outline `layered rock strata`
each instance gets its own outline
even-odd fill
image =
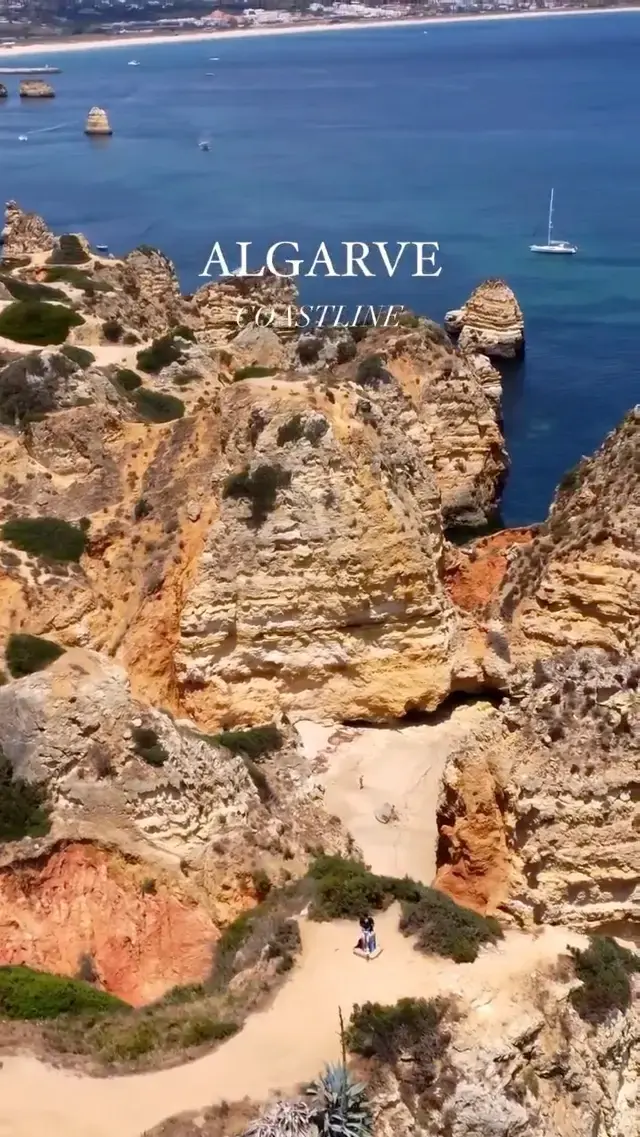
[[[524,353],[524,322],[521,309],[511,288],[503,280],[491,279],[479,284],[462,308],[448,312],[445,318],[445,326],[449,332],[457,336],[460,349],[505,359],[519,358]]]
[[[104,136],[110,136],[113,132],[109,122],[107,114],[105,110],[97,107],[93,107],[88,114],[85,126],[85,134],[89,135]]]
[[[5,208],[5,221],[2,233],[2,259],[9,260],[16,257],[31,256],[52,250],[54,246],[54,237],[41,217],[34,213],[27,213],[20,208],[15,201],[9,201]]]
[[[21,98],[50,98],[55,97],[55,91],[51,85],[39,80],[22,80],[19,86],[19,93]]]

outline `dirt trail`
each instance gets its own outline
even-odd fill
[[[382,955],[369,964],[352,953],[357,927],[349,923],[315,924],[302,920],[303,960],[267,1011],[253,1016],[239,1034],[208,1056],[174,1069],[127,1077],[91,1079],[48,1067],[30,1057],[5,1058],[0,1073],[0,1137],[136,1137],[170,1115],[248,1096],[260,1100],[275,1090],[288,1091],[319,1072],[326,1061],[339,1058],[337,1010],[340,1005],[347,1019],[353,1005],[370,999],[390,1003],[405,995],[426,996],[448,992],[463,996],[480,1029],[514,1013],[514,1002],[522,999],[523,980],[581,938],[560,929],[548,929],[536,939],[511,931],[499,948],[483,951],[474,964],[462,965],[418,954],[397,929],[398,912],[393,907],[377,921]]]
[[[376,873],[410,877],[428,883],[434,878],[436,869],[437,823],[436,811],[440,784],[446,761],[453,749],[471,733],[477,735],[494,711],[489,703],[479,702],[457,706],[449,713],[440,712],[429,723],[395,728],[364,728],[353,737],[326,751],[327,770],[323,777],[326,809],[339,817],[362,851],[366,861]],[[394,806],[398,819],[385,824],[376,819],[376,813],[386,802]]]

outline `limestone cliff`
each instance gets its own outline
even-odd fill
[[[5,208],[5,221],[2,233],[2,257],[6,260],[18,257],[29,256],[52,250],[54,246],[54,236],[48,229],[43,219],[35,213],[26,213],[19,207],[15,201],[8,201]]]
[[[524,353],[524,321],[520,307],[511,288],[503,280],[491,279],[479,285],[461,309],[448,312],[445,318],[445,327],[453,334],[458,336],[460,349],[505,359],[519,358]]]
[[[637,796],[640,762],[637,739],[640,726],[639,665],[631,660],[611,662],[605,654],[584,650],[538,664],[518,700],[509,702],[474,749],[453,759],[446,773],[440,812],[439,884],[457,897],[479,907],[503,905],[519,918],[589,929],[635,938],[640,920],[640,850],[636,836],[640,817]]]
[[[631,411],[591,458],[585,458],[561,480],[548,518],[531,543],[516,551],[505,575],[499,614],[510,624],[509,637],[514,657],[524,665],[567,647],[592,646],[623,654],[638,653],[640,624],[640,414],[640,406]]]
[[[19,86],[19,94],[21,98],[50,98],[55,97],[55,91],[51,85],[39,80],[22,80]]]
[[[85,134],[89,135],[110,136],[113,132],[109,122],[107,114],[104,109],[97,107],[93,107],[88,114],[85,126]]]

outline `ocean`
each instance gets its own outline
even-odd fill
[[[509,526],[543,519],[561,473],[594,448],[638,399],[638,309],[640,305],[640,150],[635,143],[640,97],[640,13],[610,14],[417,26],[142,46],[30,57],[24,64],[59,64],[55,101],[19,102],[17,77],[4,78],[12,97],[0,103],[0,194],[44,215],[53,229],[81,231],[118,254],[142,242],[160,247],[175,261],[185,291],[196,289],[214,241],[233,259],[237,241],[252,241],[256,265],[274,241],[297,241],[307,257],[323,242],[338,254],[343,241],[438,241],[440,277],[415,280],[409,259],[390,277],[300,280],[303,300],[312,304],[403,304],[439,320],[486,277],[502,276],[512,285],[525,312],[527,359],[504,375],[504,419],[512,467],[503,498],[502,520]],[[556,234],[580,245],[576,257],[540,257],[529,253],[529,243],[545,234],[550,187],[556,190]],[[81,130],[92,105],[106,107],[115,133],[110,140],[89,140]],[[202,138],[210,139],[210,152],[197,148]]]

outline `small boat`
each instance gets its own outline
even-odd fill
[[[210,151],[210,144],[207,140],[203,140],[198,143],[200,151]]]
[[[548,222],[548,226],[547,243],[543,245],[533,244],[530,247],[530,251],[537,253],[548,254],[572,255],[578,253],[578,247],[565,240],[552,239],[552,226],[554,195],[554,191],[552,188],[550,199]]]
[[[28,136],[26,135],[19,135],[18,138],[18,140],[22,142],[26,142],[28,140]]]
[[[103,253],[107,253],[109,250],[107,245],[103,244],[97,244],[95,247],[97,252]]]
[[[135,60],[132,60],[128,62],[128,66],[138,66],[140,65],[139,61]]]

